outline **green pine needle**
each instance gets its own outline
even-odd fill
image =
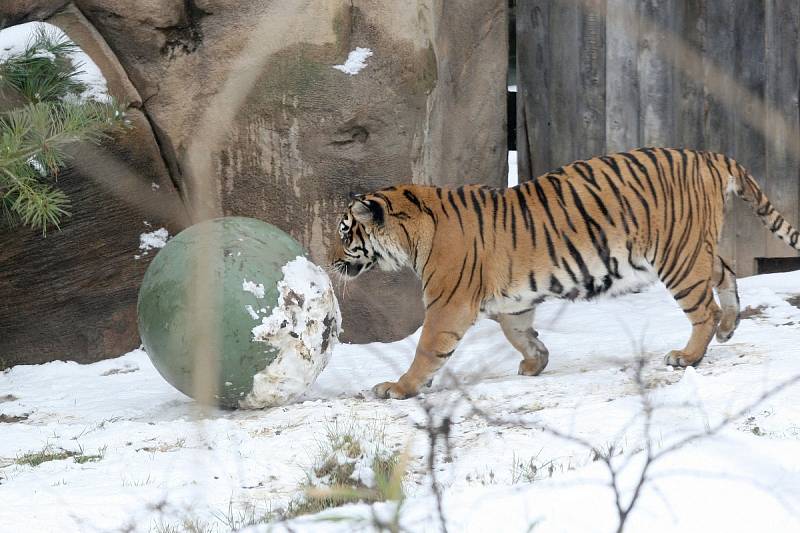
[[[69,216],[69,200],[65,194],[46,182],[55,180],[61,170],[68,162],[67,146],[80,142],[98,143],[108,138],[111,131],[127,126],[124,107],[112,99],[109,103],[81,99],[80,95],[86,90],[86,86],[76,79],[82,65],[74,63],[71,55],[80,49],[59,33],[47,30],[43,24],[35,33],[23,52],[7,58],[0,66],[0,92],[12,91],[24,98],[29,104],[0,115],[0,223],[9,226],[21,225],[40,230],[45,234],[49,227],[59,228],[63,217]]]

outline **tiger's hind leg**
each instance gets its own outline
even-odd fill
[[[716,288],[722,310],[720,322],[716,334],[716,338],[718,342],[725,342],[733,336],[735,330],[739,323],[739,317],[740,307],[735,274],[723,259],[717,255],[714,267],[714,276],[717,281]]]
[[[699,363],[705,354],[708,345],[715,333],[722,313],[715,301],[712,289],[714,285],[713,270],[716,254],[700,257],[689,270],[689,274],[678,280],[661,278],[692,324],[692,333],[686,346],[681,350],[674,350],[668,353],[665,358],[665,364],[679,367],[693,366]]]
[[[534,376],[540,374],[547,365],[549,357],[548,349],[538,338],[538,334],[533,327],[534,309],[517,314],[500,314],[495,317],[508,341],[521,353],[524,359],[520,362],[518,375]]]

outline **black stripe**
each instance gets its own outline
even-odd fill
[[[425,269],[428,268],[428,264],[433,256],[433,248],[431,245],[431,249],[428,252],[428,257],[425,261],[425,265],[422,265],[422,270],[420,270],[420,274],[424,276],[425,274]],[[423,285],[422,289],[425,290],[425,288]],[[430,281],[430,278],[428,278],[428,281]]]
[[[457,194],[461,200],[462,204],[466,207],[468,206],[467,201],[466,199],[464,190],[464,186],[461,186],[456,189]]]
[[[452,191],[448,191],[448,199],[454,210],[457,216],[462,233],[464,230],[462,218],[454,197]]]
[[[536,191],[537,196],[541,203],[547,215],[552,227],[557,230],[558,226],[555,222],[554,218],[549,207],[549,202],[547,197],[538,179],[534,183],[534,187]]]
[[[497,228],[498,205],[498,195],[497,191],[493,190],[491,191],[492,205],[493,231],[493,245],[496,246]]]
[[[689,308],[683,309],[684,313],[689,314],[693,313],[695,311],[703,305],[707,305],[705,301],[708,295],[704,293],[700,297],[696,303]],[[713,295],[712,291],[707,291],[707,293],[711,294],[713,299]]]
[[[464,268],[466,264],[467,258],[467,254],[465,254],[462,264],[457,282],[453,288],[444,305],[446,306],[451,300],[460,285],[464,272]]]
[[[530,213],[528,209],[527,203],[525,201],[524,193],[522,192],[521,187],[513,188],[517,196],[520,205],[520,209],[521,213],[526,229],[530,229],[531,218]]]
[[[619,207],[620,213],[620,217],[622,221],[625,233],[629,233],[629,228],[625,214],[623,211],[625,210],[622,197],[620,193],[619,189],[610,177],[603,171],[602,174],[612,191],[617,201]]]
[[[562,266],[567,272],[569,276],[573,283],[574,284],[578,284],[578,280],[577,277],[570,266],[566,259],[562,257],[561,261],[562,265]]]
[[[446,218],[449,219],[449,214],[445,206],[442,193],[442,189],[438,187],[436,188],[436,192],[438,199],[439,199],[442,210]]]
[[[606,219],[612,227],[616,227],[615,223],[604,203],[600,197],[590,188],[587,187],[586,189],[591,195],[594,199],[596,203]]]
[[[427,286],[436,272],[436,270],[433,270],[430,275],[427,279],[423,284],[423,291],[424,293],[427,287]],[[424,269],[423,267],[423,271],[424,273]]]
[[[423,211],[422,206],[420,201],[417,196],[410,191],[408,190],[404,190],[403,195],[412,203],[416,206],[419,211]]]
[[[544,229],[549,254],[552,262],[554,266],[558,266],[558,260],[556,256],[555,249],[550,234],[549,230],[545,226]]]
[[[467,285],[468,287],[472,285],[472,282],[475,271],[475,268],[477,264],[477,260],[478,256],[477,251],[477,239],[473,239],[473,260],[471,268],[470,276]]]
[[[514,206],[509,197],[510,209],[511,226],[512,242],[512,246],[515,251],[517,247],[516,217],[516,212],[515,214]]]
[[[610,274],[619,279],[621,277],[618,272],[612,267],[609,247],[606,233],[602,228],[588,213],[579,197],[574,187],[570,184],[568,184],[570,188],[574,202],[585,223],[587,231],[597,252]]]
[[[443,290],[437,297],[426,306],[426,310],[433,306],[436,302],[441,299],[444,294],[445,290]]]
[[[656,156],[652,151],[652,149],[644,149],[639,151],[643,153],[651,160],[659,178],[663,182],[664,180],[664,173],[659,164]],[[659,203],[657,193],[650,176],[650,173],[645,170],[644,175],[652,195],[655,207],[657,208]],[[672,171],[671,166],[671,156],[667,157],[670,162],[670,171]]]
[[[577,232],[566,206],[563,193],[563,188],[561,182],[555,176],[547,176],[547,181],[552,185],[554,189],[565,220],[566,220],[568,225],[573,232]],[[556,227],[552,216],[550,216],[551,223]],[[545,206],[548,211],[549,215],[549,209]]]
[[[594,171],[591,165],[584,161],[577,161],[572,165],[584,180],[591,184],[595,189],[601,190],[596,178]]]
[[[617,161],[611,156],[603,156],[598,158],[607,165],[615,175],[619,183],[624,183],[622,173]]]
[[[479,283],[477,288],[473,300],[477,302],[481,300],[483,295],[484,282],[483,281],[483,264],[481,263],[479,270]]]
[[[381,199],[386,203],[389,210],[389,211],[393,211],[393,207],[389,197],[379,192],[377,192],[373,195]]]
[[[550,282],[550,292],[551,292],[555,294],[559,294],[563,291],[563,287],[562,285],[557,278],[553,275],[551,275]]]
[[[482,208],[475,193],[475,190],[472,190],[470,194],[477,217],[478,220],[479,230],[482,246],[486,245],[485,244],[484,237],[484,230]]]
[[[507,208],[506,203],[507,203],[507,199],[505,194],[503,194],[501,198],[502,212],[503,229],[505,232],[506,228],[506,212]]]
[[[570,254],[580,270],[584,285],[589,292],[594,292],[594,286],[593,279],[586,264],[581,255],[568,237],[562,236]]]
[[[680,300],[686,297],[690,293],[697,287],[706,281],[702,279],[697,282],[686,288],[678,292],[673,295],[676,300]]]
[[[408,242],[410,249],[413,245],[413,244],[410,236],[404,225],[405,224],[399,223],[399,225],[403,231]]]

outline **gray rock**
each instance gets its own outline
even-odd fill
[[[36,20],[42,20],[50,16],[71,2],[68,0],[4,0],[0,6],[0,29],[10,26]]]

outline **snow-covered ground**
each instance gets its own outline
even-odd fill
[[[328,366],[300,403],[258,411],[214,411],[205,415],[161,378],[141,350],[91,365],[64,362],[14,367],[0,377],[0,531],[159,531],[186,518],[201,520],[224,532],[226,515],[280,508],[296,495],[329,425],[339,423],[384,428],[386,445],[399,450],[410,448],[401,521],[411,531],[437,531],[438,525],[426,467],[426,432],[417,426],[425,421],[424,403],[451,417],[451,462],[439,461],[437,471],[449,531],[526,531],[534,523],[536,531],[615,531],[617,519],[607,471],[585,448],[536,428],[542,424],[605,448],[612,445],[622,453],[614,463],[622,470],[620,482],[628,499],[644,456],[645,439],[632,363],[639,353],[648,358],[643,377],[656,408],[650,433],[655,451],[710,426],[756,400],[761,393],[800,373],[800,305],[794,297],[800,293],[800,272],[741,279],[742,306],[759,309],[743,320],[733,339],[724,345],[713,344],[700,367],[686,371],[668,369],[661,364],[664,352],[684,345],[690,325],[662,287],[614,299],[579,303],[546,302],[536,318],[539,331],[551,354],[549,367],[538,378],[515,375],[519,359],[493,321],[478,322],[469,333],[445,369],[462,380],[457,391],[442,374],[420,400],[376,400],[369,391],[372,384],[398,377],[412,359],[418,333],[394,344],[338,345]],[[769,398],[715,436],[697,440],[654,464],[641,498],[630,517],[627,531],[800,531],[800,384]],[[369,517],[370,506],[359,503],[331,512],[349,521],[328,523],[299,518],[289,524],[294,531],[353,530],[352,517]],[[79,452],[95,460],[80,463],[69,457],[34,466],[17,464],[15,459],[46,448]],[[473,413],[461,394],[468,394],[483,411],[514,423],[499,425]],[[377,504],[378,513],[388,513],[392,505]]]

